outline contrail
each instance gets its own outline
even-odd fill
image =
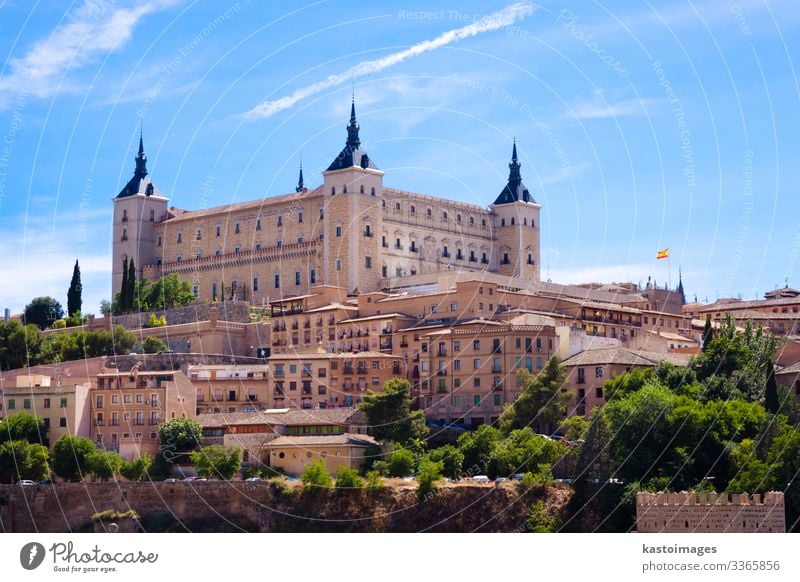
[[[529,16],[534,12],[534,5],[519,1],[466,26],[448,31],[433,39],[421,42],[409,48],[376,60],[362,62],[337,75],[330,75],[326,79],[295,90],[292,94],[278,99],[261,103],[248,112],[246,116],[253,119],[260,119],[270,117],[276,113],[291,107],[301,100],[325,90],[369,74],[382,71],[405,60],[442,47],[459,40],[475,36],[481,33],[493,31],[512,24]]]

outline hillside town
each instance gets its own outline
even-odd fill
[[[115,295],[99,316],[81,314],[79,268],[76,262],[68,313],[47,303],[44,317],[6,312],[0,337],[0,422],[21,413],[36,415],[46,433],[39,444],[51,448],[62,438],[85,437],[98,451],[113,453],[128,464],[144,459],[166,461],[170,450],[177,460],[160,479],[196,479],[216,475],[197,462],[191,448],[213,447],[239,455],[234,478],[305,477],[312,469],[338,475],[344,467],[361,476],[384,463],[384,477],[508,480],[528,478],[569,485],[578,480],[620,491],[635,472],[611,458],[599,469],[585,458],[610,429],[598,411],[608,407],[607,422],[613,424],[618,403],[649,391],[677,411],[693,399],[708,407],[733,398],[752,408],[712,445],[726,461],[692,459],[690,476],[676,460],[661,473],[636,473],[638,493],[629,506],[638,510],[661,505],[655,491],[746,486],[758,506],[783,509],[783,482],[758,478],[745,483],[740,476],[752,466],[740,459],[764,431],[767,414],[783,415],[787,432],[796,421],[796,399],[800,394],[800,292],[785,285],[756,300],[722,298],[710,303],[687,302],[681,275],[673,288],[666,281],[559,283],[541,279],[540,205],[524,184],[516,143],[512,143],[508,177],[485,207],[384,186],[384,175],[362,145],[353,101],[344,146],[322,174],[322,184],[308,188],[301,170],[293,193],[200,210],[175,209],[150,176],[141,137],[133,175],[114,199],[112,286]],[[490,461],[465,444],[477,435],[526,440],[532,448],[518,460]],[[192,447],[165,442],[165,427],[192,420],[202,433]],[[725,350],[744,337],[738,362],[715,360],[715,349]],[[646,515],[641,518],[641,531],[673,531]],[[736,526],[734,531],[767,531],[757,519]],[[656,443],[660,453],[679,448],[663,434]],[[780,405],[775,409],[765,384],[780,386]],[[714,522],[715,531],[733,531],[734,518]],[[784,531],[783,519],[770,514],[769,531]],[[702,514],[684,530],[707,530]],[[3,471],[11,482],[28,480],[22,472]],[[455,469],[438,446],[460,456]],[[103,477],[83,467],[76,478]],[[412,451],[411,460],[402,467],[402,451]],[[795,438],[776,431],[770,439]],[[387,429],[403,425],[402,437]]]

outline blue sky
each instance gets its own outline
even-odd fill
[[[342,148],[351,92],[355,90],[362,141],[389,186],[489,205],[505,183],[512,138],[516,136],[526,184],[542,207],[542,275],[559,282],[671,279],[674,286],[680,264],[689,299],[739,295],[750,299],[785,282],[800,287],[800,202],[797,195],[800,86],[794,66],[800,47],[800,13],[795,2],[730,1],[589,3],[572,1],[523,6],[491,1],[373,3],[331,2],[218,2],[109,0],[16,2],[0,0],[0,56],[0,305],[19,312],[33,296],[51,294],[64,304],[74,259],[83,265],[85,312],[97,312],[100,300],[110,295],[110,243],[111,199],[131,175],[141,121],[151,176],[176,207],[199,208],[293,191],[301,156],[308,187],[320,184],[320,172]],[[655,262],[656,250],[670,248],[671,262]]]

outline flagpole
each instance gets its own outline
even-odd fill
[[[671,259],[669,255],[667,256],[668,262],[668,290],[671,290]]]

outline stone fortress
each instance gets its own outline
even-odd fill
[[[306,294],[313,285],[325,284],[342,288],[349,294],[392,288],[401,277],[405,284],[415,276],[449,271],[491,273],[538,282],[540,273],[540,208],[522,181],[515,142],[513,146],[508,182],[488,207],[385,187],[382,173],[362,146],[353,102],[345,146],[324,171],[322,184],[310,190],[306,187],[301,167],[296,192],[251,201],[192,211],[169,206],[169,200],[155,185],[148,174],[142,138],[139,145],[134,175],[114,199],[113,228],[113,292],[120,290],[125,259],[134,260],[137,277],[152,280],[172,272],[191,282],[199,301],[241,299],[257,306],[285,296]]]

